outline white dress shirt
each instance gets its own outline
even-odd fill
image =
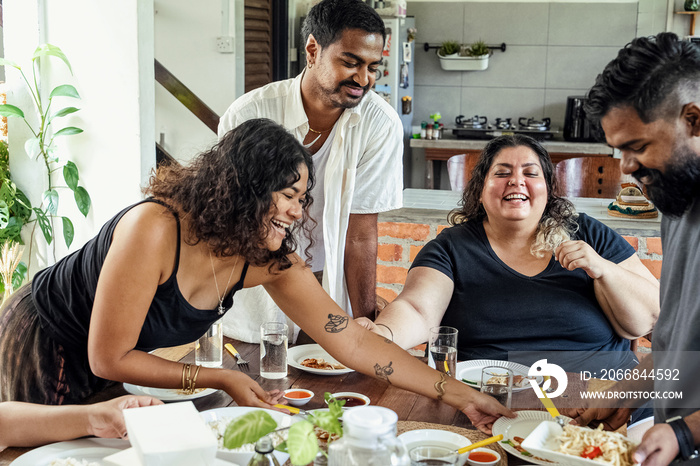
[[[402,207],[403,147],[403,129],[397,112],[373,91],[369,91],[357,106],[344,111],[336,123],[334,136],[324,175],[323,216],[323,234],[325,253],[323,286],[333,300],[351,316],[352,312],[345,282],[344,265],[345,244],[350,214],[373,214]],[[233,102],[219,122],[218,137],[247,120],[255,118],[269,118],[285,127],[302,143],[309,130],[308,120],[302,103],[301,88],[302,73],[295,78],[272,83],[248,93]],[[260,341],[259,326],[261,322],[287,319],[261,287],[237,291],[232,311],[227,313],[224,320],[224,329],[227,336],[251,342]],[[299,331],[296,327],[290,337],[294,342]],[[320,231],[314,231],[314,235],[321,235]]]

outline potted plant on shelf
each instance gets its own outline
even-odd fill
[[[438,51],[438,56],[442,58],[447,57],[454,57],[458,56],[458,52],[460,51],[460,44],[456,41],[449,40],[451,41],[443,41]]]
[[[457,56],[449,57],[443,56],[438,52],[441,67],[443,70],[466,71],[474,71],[487,69],[490,50],[487,44],[483,41],[479,40],[465,47],[466,52],[466,56]]]

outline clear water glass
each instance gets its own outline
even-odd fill
[[[287,376],[288,329],[287,324],[278,322],[266,322],[261,325],[260,330],[261,334],[260,349],[260,375],[265,378],[272,379],[279,379]]]
[[[223,320],[221,319],[213,323],[203,336],[198,339],[195,348],[195,364],[205,367],[222,367],[223,353]]]

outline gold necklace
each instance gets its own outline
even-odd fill
[[[226,287],[225,287],[223,295],[220,293],[217,280],[211,252],[210,250],[209,253],[210,261],[214,277],[217,294],[217,298],[219,302],[218,310],[218,314],[223,315],[226,310],[223,305],[223,302],[234,271],[241,256],[238,256],[230,274]]]
[[[332,128],[332,127],[326,130],[318,131],[313,129],[309,126],[308,130],[314,133],[319,134],[319,135],[331,130]]]

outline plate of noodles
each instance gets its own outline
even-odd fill
[[[534,464],[545,465],[551,465],[556,464],[556,462],[535,454],[524,448],[521,444],[543,421],[551,421],[552,417],[547,411],[529,410],[516,411],[516,418],[512,418],[502,417],[496,420],[492,428],[493,435],[503,434],[503,440],[499,442],[500,446],[513,455],[523,460]],[[572,419],[564,416],[567,423]]]
[[[631,466],[635,464],[632,457],[636,444],[617,432],[602,431],[602,424],[599,429],[569,425],[562,427],[553,421],[546,421],[537,426],[522,442],[522,447],[531,452],[543,458],[566,465],[594,466],[602,464],[616,466]]]

